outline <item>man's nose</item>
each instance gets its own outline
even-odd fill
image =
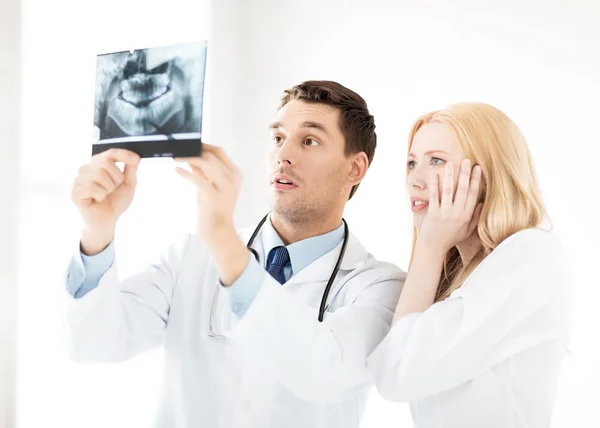
[[[294,141],[290,138],[287,138],[284,142],[278,149],[276,155],[276,160],[278,164],[284,164],[291,165],[295,164],[296,152]]]

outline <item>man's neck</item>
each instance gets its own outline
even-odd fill
[[[279,216],[275,213],[271,213],[271,222],[274,228],[286,246],[306,239],[328,233],[338,228],[342,221],[342,214],[333,216],[333,215],[326,219],[321,219],[303,223],[289,222]]]

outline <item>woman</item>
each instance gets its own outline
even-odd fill
[[[553,234],[540,228],[545,215],[529,151],[518,127],[498,109],[482,103],[462,103],[423,116],[417,120],[410,135],[407,169],[407,186],[414,215],[415,231],[409,272],[396,309],[393,326],[389,334],[369,358],[368,363],[381,395],[388,400],[409,402],[415,426],[422,428],[478,428],[549,427],[561,363],[567,347],[569,327],[570,275],[562,248]]]

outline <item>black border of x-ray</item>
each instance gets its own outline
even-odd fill
[[[202,155],[202,143],[201,139],[195,138],[193,139],[173,139],[156,141],[148,140],[143,141],[93,144],[92,149],[92,156],[103,152],[113,148],[126,149],[134,152],[143,158],[162,157],[197,157]]]

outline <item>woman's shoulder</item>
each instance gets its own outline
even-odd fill
[[[457,295],[462,295],[470,291],[476,293],[479,288],[477,284],[485,284],[485,293],[489,292],[489,286],[495,287],[496,283],[503,283],[505,292],[512,290],[523,290],[519,284],[527,283],[530,289],[542,290],[547,294],[551,288],[561,289],[567,287],[571,271],[570,264],[563,248],[557,236],[551,231],[535,228],[520,231],[510,236],[500,243],[475,269],[467,279],[462,287],[457,290]]]
[[[564,248],[556,235],[552,231],[539,228],[528,228],[513,234],[500,243],[492,253],[514,254],[516,252],[520,254],[541,255],[546,257],[555,256],[561,256],[565,253]]]
[[[500,243],[484,260],[482,264],[501,266],[505,268],[511,267],[511,270],[537,271],[542,270],[549,273],[554,272],[558,275],[559,272],[570,271],[570,262],[567,252],[554,232],[538,228],[530,228],[518,232],[510,236]]]

